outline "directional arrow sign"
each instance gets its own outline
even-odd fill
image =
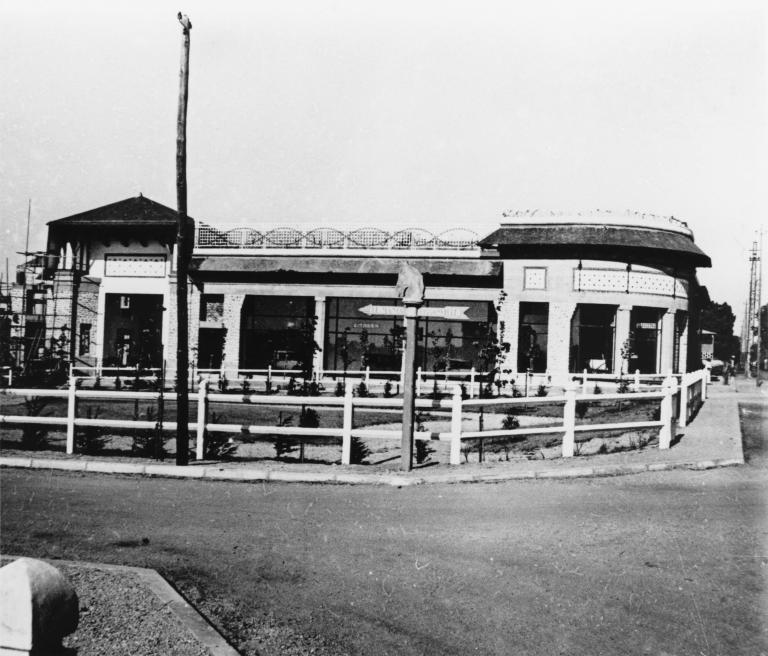
[[[368,316],[378,315],[397,316],[404,316],[405,312],[405,306],[381,306],[367,305],[359,309],[360,312]]]
[[[470,320],[466,313],[470,306],[450,306],[441,308],[424,307],[418,308],[417,317],[437,317],[458,320]],[[368,305],[359,309],[360,312],[368,316],[405,316],[405,306],[380,306]]]

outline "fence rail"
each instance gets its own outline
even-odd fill
[[[681,376],[680,385],[675,377],[668,377],[658,391],[599,394],[577,394],[578,384],[572,380],[562,396],[482,399],[464,398],[461,387],[456,385],[451,399],[416,399],[416,408],[428,410],[448,410],[450,415],[450,430],[446,432],[421,431],[415,435],[416,439],[437,439],[450,442],[450,465],[460,465],[462,443],[467,440],[510,437],[537,434],[562,434],[562,457],[574,456],[576,433],[651,428],[659,428],[659,449],[669,449],[676,425],[684,428],[706,399],[707,372],[703,370]],[[402,408],[401,398],[378,398],[354,397],[349,385],[343,397],[293,396],[266,396],[254,394],[232,394],[210,393],[208,379],[203,379],[197,392],[191,399],[197,401],[197,420],[188,426],[196,435],[196,458],[204,459],[206,433],[224,433],[293,436],[308,439],[324,437],[340,437],[342,441],[342,464],[350,464],[351,437],[378,439],[399,439],[400,432],[396,430],[353,428],[354,409],[387,408]],[[73,377],[67,390],[23,389],[6,388],[1,394],[22,397],[67,398],[67,416],[63,417],[0,415],[0,425],[40,424],[66,427],[66,453],[73,454],[75,447],[75,427],[177,430],[174,421],[148,421],[77,417],[77,401],[84,399],[107,399],[133,401],[163,399],[170,402],[176,399],[176,393],[109,391],[78,389],[77,380]],[[342,427],[317,428],[221,423],[208,422],[210,403],[282,406],[321,406],[339,409],[342,413]],[[463,429],[464,410],[518,404],[563,404],[562,424],[497,430],[469,431]],[[660,400],[660,415],[658,420],[576,425],[576,402],[654,400]]]

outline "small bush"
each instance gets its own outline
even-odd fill
[[[597,384],[595,384],[592,394],[598,395],[602,394],[602,388]]]
[[[242,392],[245,393],[249,392],[251,388],[250,382],[249,378],[244,378],[242,384]]]
[[[293,395],[297,394],[297,382],[295,377],[291,376],[286,387],[286,391],[288,395]]]
[[[137,431],[133,438],[132,451],[135,455],[163,460],[167,454],[165,448],[165,443],[166,439],[163,433],[158,427],[149,429],[141,429]],[[149,406],[146,411],[144,421],[158,421],[157,414],[154,407]]]
[[[265,380],[265,395],[269,395],[273,393],[273,388],[271,380],[269,378]]]
[[[628,380],[623,378],[620,378],[617,388],[617,393],[624,394],[630,392],[630,384]]]
[[[233,457],[238,447],[233,438],[223,433],[217,432],[206,432],[204,443],[204,458],[210,460],[225,460]],[[209,423],[221,423],[222,416],[212,411]]]
[[[275,440],[274,445],[276,456],[278,459],[294,451],[296,447],[296,442],[294,438],[282,435],[278,435]],[[290,425],[293,419],[293,415],[285,415],[281,412],[279,412],[277,424],[278,427],[282,427]]]
[[[363,440],[358,437],[354,436],[351,439],[350,460],[351,464],[362,464],[365,459],[372,453]]]
[[[520,427],[520,423],[518,418],[517,418],[510,409],[507,413],[502,422],[503,429],[508,430],[512,430],[516,429]]]
[[[540,384],[537,389],[536,396],[539,397],[546,397],[548,394],[548,390],[545,384]]]
[[[428,441],[424,440],[415,440],[415,457],[417,464],[422,464],[428,460],[431,453],[435,452],[431,447]]]
[[[317,411],[310,407],[302,408],[299,421],[299,426],[309,428],[318,428],[320,425],[320,419]]]
[[[586,415],[588,411],[589,407],[589,403],[586,401],[577,401],[575,407],[575,411],[576,415],[579,419],[583,419]]]
[[[361,381],[356,389],[357,396],[363,398],[370,396],[366,383],[363,381]]]
[[[342,381],[338,381],[336,385],[334,393],[336,397],[341,397],[345,395],[345,385]]]
[[[524,395],[523,394],[517,386],[514,380],[511,383],[512,398],[520,398]]]
[[[392,384],[388,379],[385,383],[383,390],[384,396],[385,398],[389,398],[392,394]]]
[[[48,429],[41,425],[28,424],[24,424],[22,428],[22,435],[20,445],[22,449],[36,450],[45,448],[47,445]],[[48,399],[40,397],[34,397],[32,398],[25,398],[24,403],[27,416],[40,416],[43,410],[49,403]]]
[[[228,380],[225,375],[221,375],[218,381],[218,386],[219,392],[223,393],[227,391],[228,385]]]
[[[75,437],[75,447],[77,452],[89,455],[94,455],[102,451],[105,447],[109,439],[105,433],[105,429],[95,426],[88,426],[77,429]],[[86,418],[91,419],[95,419],[99,417],[101,409],[97,408],[88,408],[86,414]]]

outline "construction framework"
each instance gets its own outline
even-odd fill
[[[759,374],[761,359],[761,304],[762,282],[762,252],[763,248],[762,229],[759,238],[753,242],[749,257],[750,268],[749,281],[749,286],[742,325],[741,344],[742,363],[747,377],[754,376],[759,379]]]

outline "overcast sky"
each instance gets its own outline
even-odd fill
[[[193,22],[188,133],[189,213],[198,220],[219,223],[361,226],[422,226],[438,231],[457,225],[490,232],[507,209],[628,209],[676,216],[690,223],[698,244],[713,258],[713,268],[699,273],[715,301],[727,301],[741,315],[748,285],[748,250],[761,223],[766,223],[768,159],[765,8],[760,0],[694,1],[463,2],[271,0],[257,2],[136,0],[122,3],[1,0],[0,5],[0,226],[4,240],[1,255],[15,264],[24,245],[28,198],[32,198],[31,249],[44,249],[45,222],[139,194],[175,208],[175,131],[180,35],[175,11],[187,12]]]

